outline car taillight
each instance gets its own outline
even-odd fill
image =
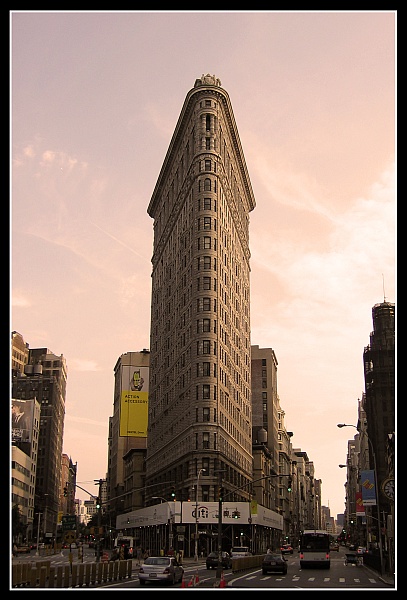
[[[330,556],[328,551],[326,554],[326,559],[329,559]]]
[[[300,559],[303,559],[304,557],[304,555],[301,551],[300,555]]]

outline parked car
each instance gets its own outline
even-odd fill
[[[218,552],[211,552],[206,559],[206,568],[209,569],[213,568],[213,569],[218,567]],[[232,558],[228,552],[222,551],[222,566],[224,569],[228,569],[232,567]]]
[[[282,555],[274,553],[270,553],[265,555],[262,562],[262,571],[263,575],[270,573],[278,573],[287,574],[287,561]]]
[[[366,547],[358,546],[360,547],[357,547],[356,553],[359,555],[364,555],[362,554],[366,553]]]
[[[293,554],[293,549],[291,545],[289,544],[285,544],[281,546],[280,550],[282,555],[287,554]]]
[[[16,551],[16,553],[29,553],[31,552],[31,548],[30,545],[25,544],[17,546]]]
[[[333,542],[332,544],[331,542],[330,549],[331,551],[335,551],[339,552],[339,544],[335,542]]]
[[[148,582],[156,583],[161,582],[171,585],[182,581],[184,569],[173,556],[160,557],[149,557],[144,560],[144,562],[140,568],[138,575],[140,585],[144,585]]]

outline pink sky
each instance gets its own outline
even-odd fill
[[[292,444],[307,453],[322,484],[322,501],[335,517],[344,510],[346,470],[337,466],[346,460],[347,442],[356,431],[336,428],[337,422],[357,423],[357,401],[364,391],[363,352],[373,328],[371,308],[384,300],[396,302],[395,72],[396,13],[392,11],[316,12],[176,12],[69,12],[11,11],[11,160],[12,164],[11,217],[11,329],[20,332],[31,348],[46,347],[67,359],[68,377],[63,450],[78,464],[78,484],[95,494],[94,480],[106,476],[108,421],[113,409],[113,368],[121,354],[149,347],[149,332],[153,222],[146,211],[186,95],[203,73],[215,74],[229,93],[257,204],[250,216],[252,344],[274,348],[278,362],[278,391],[287,429],[294,432]],[[78,490],[79,499],[89,496]]]

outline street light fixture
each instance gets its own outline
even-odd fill
[[[202,472],[206,472],[206,468],[202,468],[198,471],[195,497],[195,501],[196,499],[195,506],[195,550],[194,559],[196,563],[198,560],[198,499],[199,481],[200,475]]]
[[[368,435],[365,431],[363,432],[360,431],[357,426],[350,424],[341,423],[337,424],[338,428],[348,427],[352,427],[356,429],[360,434],[364,433],[365,434],[372,453],[374,470],[375,484],[375,495],[377,511],[378,521],[378,531],[379,545],[380,567],[380,572],[383,576],[383,561],[382,538],[381,532],[380,511],[379,498],[378,481],[377,470],[376,457],[374,449],[371,441]]]

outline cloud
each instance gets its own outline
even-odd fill
[[[82,372],[91,372],[100,371],[101,369],[95,361],[91,360],[71,358],[69,361],[69,369],[72,370]]]
[[[107,426],[106,420],[102,421],[98,421],[93,419],[85,418],[83,417],[73,416],[69,413],[68,412],[65,416],[65,420],[71,422],[87,425],[96,426],[106,428]],[[81,437],[82,435],[82,430],[80,433]],[[71,432],[73,431],[75,430],[71,430]]]
[[[12,294],[11,302],[12,306],[12,307],[21,308],[27,308],[31,306],[31,302],[23,293],[19,292],[16,292]]]

